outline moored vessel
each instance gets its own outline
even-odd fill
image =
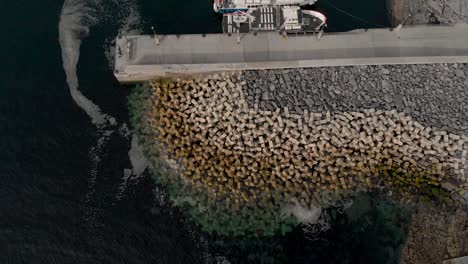
[[[216,12],[224,14],[225,13],[244,12],[251,8],[262,6],[299,6],[310,5],[314,4],[317,0],[214,0],[213,8]]]
[[[223,15],[223,20],[222,24],[223,32],[228,34],[237,33],[251,33],[267,31],[275,31],[289,33],[306,33],[321,32],[326,25],[326,16],[316,11],[303,9],[302,6],[311,5],[318,0],[214,0],[214,11]]]

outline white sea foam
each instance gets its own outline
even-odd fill
[[[93,198],[95,191],[95,184],[98,173],[98,166],[101,160],[100,155],[108,140],[108,136],[113,132],[107,133],[103,129],[110,124],[116,125],[115,119],[103,113],[99,107],[86,97],[78,90],[79,84],[77,74],[77,66],[80,55],[81,40],[89,34],[90,27],[98,22],[95,10],[90,3],[78,0],[65,0],[62,10],[59,23],[59,38],[62,54],[63,67],[65,72],[70,94],[77,105],[90,117],[92,122],[98,129],[100,136],[96,146],[91,147],[88,154],[91,161],[91,167],[88,191],[86,195],[86,202],[89,203]],[[85,217],[90,227],[94,226],[95,213],[91,210],[87,212]]]
[[[308,208],[305,207],[296,201],[294,201],[294,203],[287,207],[283,209],[283,214],[290,215],[294,215],[298,221],[299,222],[303,224],[316,224],[319,219],[322,213],[322,209],[323,208],[312,205]]]
[[[62,10],[59,23],[59,39],[62,52],[63,67],[64,69],[71,96],[78,106],[84,110],[98,128],[104,128],[105,126],[117,124],[115,118],[103,113],[99,107],[86,97],[78,90],[79,84],[77,74],[77,66],[80,55],[81,40],[88,35],[91,26],[98,22],[97,18],[96,11],[93,7],[93,3],[76,0],[65,0]]]
[[[81,40],[89,35],[90,27],[99,22],[97,17],[107,17],[100,14],[105,11],[100,0],[65,0],[62,10],[59,23],[59,39],[62,52],[63,67],[65,72],[70,94],[77,105],[84,110],[98,130],[100,137],[98,145],[90,151],[90,157],[93,162],[92,167],[90,188],[97,172],[97,165],[100,161],[99,154],[106,145],[107,139],[118,124],[116,119],[102,112],[100,107],[84,96],[79,90],[79,83],[77,73],[77,66],[80,55]],[[139,23],[139,17],[135,4],[131,5],[131,0],[111,0],[116,2],[117,6],[128,12],[123,24],[122,30],[129,30]],[[127,124],[122,124],[118,129],[122,137],[129,138]],[[130,161],[140,160],[138,148],[134,142],[129,154],[136,153],[138,157],[130,157]],[[144,171],[143,164],[140,162],[132,174],[138,176]]]

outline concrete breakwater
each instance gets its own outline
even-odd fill
[[[467,163],[468,137],[458,128],[452,128],[452,133],[429,125],[430,119],[420,122],[409,113],[400,111],[390,101],[388,108],[371,107],[366,102],[376,103],[372,99],[361,94],[363,102],[360,108],[338,107],[340,101],[333,98],[320,98],[320,93],[314,95],[312,100],[324,100],[333,107],[301,102],[310,97],[299,94],[301,89],[290,89],[282,86],[303,84],[298,78],[306,78],[322,72],[336,72],[362,69],[354,67],[313,69],[302,74],[304,70],[277,72],[264,71],[217,74],[189,79],[151,82],[151,91],[145,102],[146,112],[141,120],[147,137],[163,144],[176,167],[181,168],[181,177],[184,184],[206,192],[210,201],[235,212],[249,206],[266,208],[268,203],[297,201],[303,208],[309,208],[321,203],[321,192],[340,192],[374,188],[379,186],[390,187],[416,193],[429,189],[429,193],[454,192],[467,188]],[[278,93],[284,94],[278,102],[272,105],[270,98],[276,98],[271,85],[278,87]],[[313,91],[326,84],[318,82],[306,84],[308,90]],[[384,67],[376,68],[380,71],[403,70],[400,66]],[[336,79],[345,77],[331,77],[333,83],[337,84]],[[352,92],[358,95],[363,92],[356,89]],[[295,79],[285,80],[292,73]],[[268,78],[272,73],[276,74],[275,78]],[[388,102],[383,95],[382,102]],[[395,74],[395,79],[403,76]]]

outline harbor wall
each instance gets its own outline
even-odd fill
[[[218,34],[198,35],[173,35],[161,36],[158,43],[151,36],[131,36],[117,40],[117,54],[114,74],[120,82],[145,81],[164,76],[187,75],[220,71],[318,67],[364,65],[403,64],[460,63],[468,63],[468,24],[453,26],[409,26],[399,30],[385,29],[357,30],[349,32],[325,34],[321,38],[317,35],[282,36],[275,32],[254,34],[243,34],[239,36]]]

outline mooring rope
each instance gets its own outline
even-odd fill
[[[356,16],[344,10],[337,7],[337,6],[326,0],[321,0],[321,1],[326,3],[327,4],[331,7],[342,13],[360,21],[368,24],[383,28],[388,28],[388,26],[386,26],[379,24],[374,23]]]

